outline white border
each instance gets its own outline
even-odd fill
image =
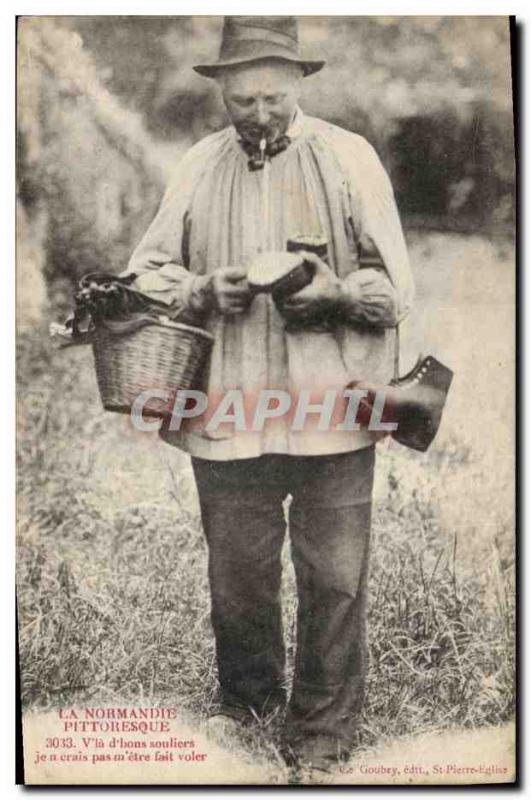
[[[173,0],[154,0],[150,3],[136,0],[77,0],[73,3],[66,0],[51,0],[47,2],[40,0],[21,0],[21,2],[4,4],[2,8],[2,18],[15,14],[114,15],[140,14],[147,15],[211,15],[251,13],[314,15],[358,15],[365,16],[388,15],[392,16],[401,15],[456,15],[504,15],[515,14],[523,19],[528,5],[522,0],[510,4],[491,1],[470,0],[460,3],[455,0],[447,2],[431,3],[428,9],[426,3],[415,0],[398,3],[387,0],[376,0],[354,3],[343,0],[330,0],[326,2],[311,0],[293,0],[286,2],[279,0],[252,3],[232,0],[225,2],[183,2],[177,3]]]
[[[20,797],[21,789],[14,786],[14,458],[14,227],[15,191],[14,158],[15,14],[151,15],[253,13],[315,15],[349,14],[366,15],[426,15],[426,2],[390,2],[386,0],[353,3],[334,0],[319,3],[309,0],[288,3],[272,0],[266,3],[216,2],[195,3],[155,0],[151,3],[119,0],[98,0],[70,2],[66,0],[27,1],[18,3],[4,2],[0,14],[0,73],[1,77],[0,174],[2,178],[0,236],[2,247],[0,303],[0,364],[2,371],[0,386],[0,418],[2,425],[2,445],[0,449],[0,507],[2,515],[0,570],[0,639],[3,657],[0,663],[0,683],[3,695],[0,699],[0,778],[3,797]],[[516,14],[525,39],[528,5],[521,0],[510,4],[495,2],[455,2],[431,3],[428,13],[450,15],[501,15]],[[528,243],[528,218],[522,215],[521,268]],[[523,131],[528,130],[528,103],[523,95],[520,124]],[[531,354],[521,343],[525,362],[521,380],[531,373]],[[522,52],[522,95],[528,83],[529,75]],[[527,475],[521,487],[522,502],[531,489],[531,478]],[[527,280],[524,296],[519,299],[522,306],[529,308],[530,284]],[[381,792],[354,788],[353,792],[360,796],[376,797]],[[183,790],[179,790],[179,796],[196,798],[205,792]],[[74,792],[47,790],[47,796],[65,797]],[[527,745],[521,755],[521,765],[529,763],[529,753]],[[453,797],[465,797],[467,789],[451,789]],[[112,796],[116,791],[97,790],[97,797]],[[528,449],[531,435],[528,428],[522,446]],[[330,796],[334,790],[324,789],[313,794]],[[520,544],[522,554],[527,531],[522,530]],[[527,704],[522,703],[521,716],[526,719]],[[521,564],[521,584],[524,585],[525,566]],[[521,177],[523,183],[529,175],[529,165]],[[528,343],[528,325],[521,333]],[[530,736],[522,737],[522,746],[530,741]],[[285,792],[279,789],[275,796],[286,796]],[[152,792],[149,788],[135,791]]]
[[[2,442],[0,448],[0,506],[2,517],[0,536],[2,547],[0,554],[0,635],[3,657],[0,661],[0,684],[6,696],[0,697],[0,708],[4,709],[0,716],[0,781],[12,784],[14,777],[14,759],[15,747],[14,736],[15,680],[14,647],[15,641],[14,610],[14,494],[15,490],[14,457],[14,402],[15,398],[14,365],[14,231],[15,190],[14,169],[15,128],[14,107],[15,92],[14,73],[15,62],[14,22],[5,18],[3,8],[0,29],[0,74],[2,74],[1,115],[3,122],[0,135],[0,172],[2,179],[0,230],[0,241],[2,245],[2,290],[0,294],[0,367],[2,371],[0,382],[0,413]]]

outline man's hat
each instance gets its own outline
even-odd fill
[[[269,58],[276,58],[299,64],[303,67],[304,76],[317,72],[324,66],[325,61],[313,61],[302,59],[299,53],[297,19],[292,16],[225,16],[224,21],[220,54],[217,62],[209,65],[198,65],[193,67],[196,72],[207,77],[215,77],[221,68]]]

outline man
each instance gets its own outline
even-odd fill
[[[293,17],[226,17],[219,62],[195,67],[199,73],[218,82],[232,125],[196,144],[180,162],[157,215],[128,265],[141,290],[176,298],[189,313],[200,314],[215,338],[208,378],[208,395],[214,398],[235,387],[252,399],[263,388],[285,389],[293,394],[308,386],[320,397],[329,385],[354,380],[386,384],[392,375],[394,326],[410,310],[412,283],[404,241],[390,183],[373,148],[361,137],[303,113],[297,105],[303,79],[322,68],[324,62],[303,60],[298,53],[297,24]],[[375,436],[366,430],[318,430],[310,423],[294,431],[286,418],[273,420],[260,431],[208,430],[206,426],[162,431],[165,440],[191,453],[209,554],[209,572],[220,689],[219,717],[245,722],[253,713],[261,715],[286,707],[285,656],[279,598],[282,547],[286,530],[282,503],[290,494],[289,526],[298,597],[297,645],[293,683],[283,729],[283,751],[288,762],[326,771],[349,754],[363,697],[367,654],[366,629],[367,580]],[[287,240],[300,234],[321,235],[328,241],[327,260],[307,254],[315,269],[314,281],[278,308],[268,295],[253,296],[246,280],[247,269],[259,253],[285,251]],[[324,331],[307,326],[324,310],[336,322]]]

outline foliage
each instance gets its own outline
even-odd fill
[[[19,40],[18,167],[17,178],[20,199],[27,210],[30,222],[44,209],[48,225],[41,242],[45,252],[45,272],[48,279],[54,281],[61,277],[72,280],[87,271],[105,269],[116,271],[124,268],[133,247],[149,223],[159,199],[164,179],[164,162],[145,131],[139,116],[125,109],[103,88],[91,59],[84,51],[79,36],[59,28],[52,20],[23,18],[19,28]],[[23,261],[18,266],[21,271],[26,267]]]

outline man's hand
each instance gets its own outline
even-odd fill
[[[252,300],[252,294],[249,288],[246,278],[246,272],[240,268],[230,267],[226,267],[217,270],[212,274],[211,291],[215,308],[222,314],[227,315],[235,315],[244,313],[249,306]]]
[[[328,313],[332,313],[343,308],[346,300],[344,288],[342,282],[320,257],[312,253],[303,252],[299,253],[305,260],[313,265],[315,271],[313,281],[301,290],[282,301],[278,306],[282,313],[289,322],[298,323],[310,322],[314,318],[321,318]]]

